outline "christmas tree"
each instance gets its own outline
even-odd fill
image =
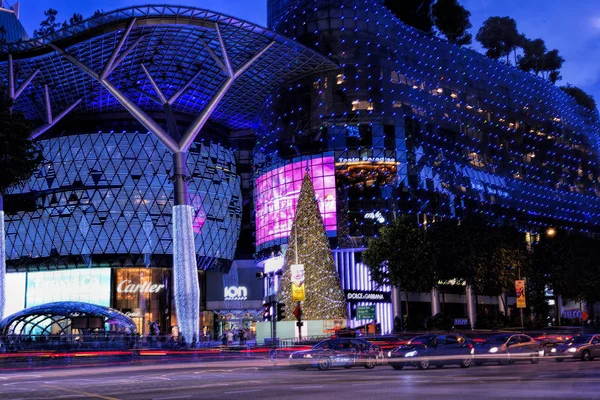
[[[291,266],[295,264],[304,264],[304,283],[305,299],[302,303],[303,320],[314,320],[347,319],[347,310],[345,298],[335,266],[322,218],[319,209],[311,179],[307,171],[304,177],[286,252],[282,275],[279,287],[278,300],[285,303],[285,309],[288,310],[286,320],[295,319],[291,312],[297,306],[292,297]]]

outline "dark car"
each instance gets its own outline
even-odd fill
[[[365,340],[350,338],[339,338],[337,339],[327,339],[317,343],[311,350],[297,351],[292,353],[289,357],[290,365],[294,366],[300,369],[305,369],[311,367],[316,367],[320,370],[327,370],[332,367],[341,367],[350,368],[357,365],[361,365],[365,368],[370,369],[374,368],[378,361],[378,359],[382,357],[381,350],[378,346],[374,346]]]
[[[567,358],[573,358],[580,359],[583,361],[591,361],[596,357],[600,357],[600,335],[594,334],[586,334],[584,335],[578,335],[572,338],[563,344],[556,347],[551,350],[551,355],[554,356],[556,361],[560,362]]]
[[[449,364],[457,364],[464,368],[468,368],[471,364],[474,351],[473,345],[468,338],[458,334],[449,334],[445,335],[426,335],[418,336],[412,339],[405,345],[396,348],[388,353],[388,363],[396,370],[402,369],[406,365],[417,367],[420,369],[427,369],[430,365],[434,365],[439,368]]]
[[[487,362],[497,362],[502,365],[511,363],[521,360],[527,360],[535,364],[539,362],[539,358],[544,355],[543,345],[527,335],[521,334],[499,334],[487,338],[484,343],[476,345],[475,365],[480,365]]]

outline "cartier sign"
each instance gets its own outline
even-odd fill
[[[165,285],[161,284],[153,284],[149,282],[144,283],[140,284],[132,284],[130,280],[123,280],[118,284],[117,288],[117,292],[122,293],[157,293],[165,288]]]

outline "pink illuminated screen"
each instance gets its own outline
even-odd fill
[[[325,157],[296,162],[267,172],[257,178],[255,187],[256,199],[256,246],[275,239],[288,237],[291,229],[302,184],[303,177],[306,171],[307,163],[314,188],[316,197],[326,230],[331,233],[336,231],[336,205],[335,170],[333,157]]]

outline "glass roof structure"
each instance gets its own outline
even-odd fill
[[[259,26],[228,16],[192,7],[151,5],[124,8],[87,19],[78,24],[64,28],[46,37],[0,45],[0,85],[9,85],[9,54],[14,62],[15,86],[21,85],[34,74],[33,84],[25,87],[15,104],[31,120],[42,120],[46,117],[41,103],[50,96],[51,109],[60,110],[82,99],[73,112],[96,113],[122,111],[122,106],[99,82],[67,60],[57,49],[80,61],[98,74],[106,72],[105,77],[131,101],[146,113],[163,112],[164,97],[177,99],[170,105],[175,114],[196,115],[207,106],[228,78],[223,72],[225,63],[235,71],[244,67],[255,54],[262,54],[235,81],[212,114],[211,119],[230,129],[250,128],[259,108],[269,93],[282,84],[314,71],[334,68],[335,64],[327,58],[291,40]],[[45,84],[49,89],[49,96],[45,93]],[[184,87],[184,93],[177,93]]]
[[[22,310],[7,317],[0,323],[0,335],[18,335],[47,334],[61,334],[59,333],[71,334],[72,318],[79,317],[99,317],[103,318],[105,324],[109,324],[116,328],[115,330],[128,333],[136,333],[136,326],[133,320],[126,315],[116,310],[107,307],[81,302],[56,302],[48,303],[32,307]]]

